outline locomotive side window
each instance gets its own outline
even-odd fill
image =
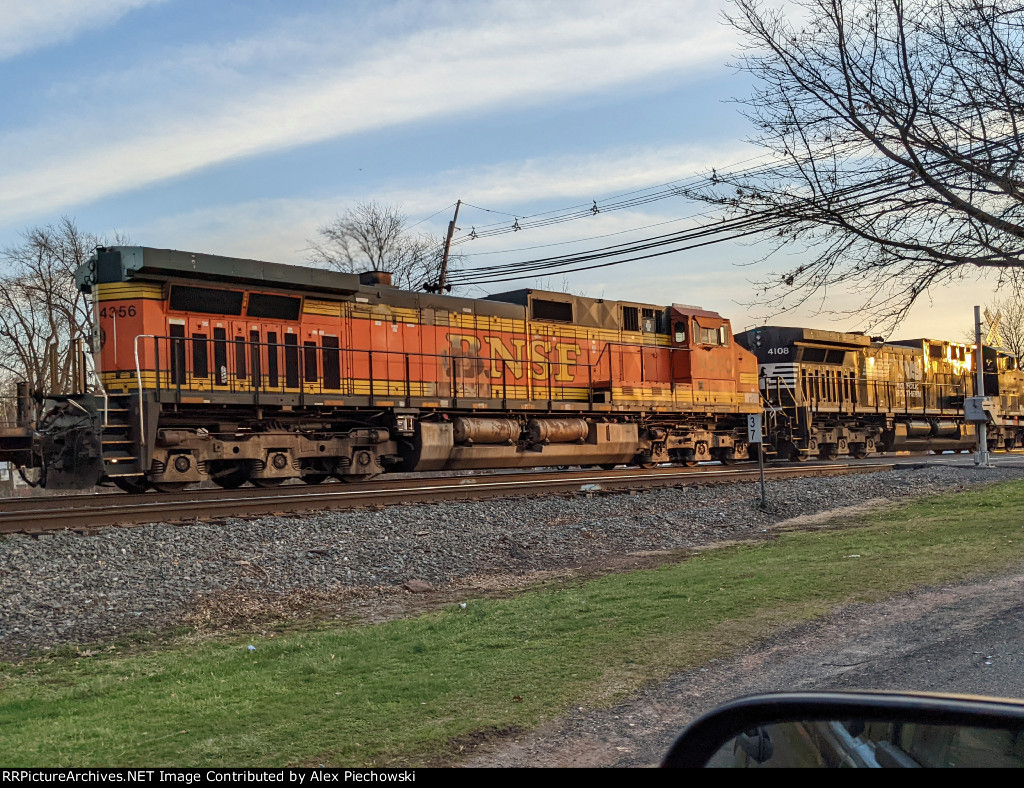
[[[245,341],[243,337],[236,337],[234,341],[235,347],[235,355],[236,377],[240,380],[247,380],[247,371]]]
[[[683,344],[687,341],[686,332],[686,321],[679,321],[675,323],[674,332],[674,341],[679,344]]]
[[[304,342],[304,378],[305,382],[316,382],[318,379],[318,369],[316,343],[312,341]]]
[[[228,381],[227,362],[227,353],[226,330],[222,327],[216,327],[214,330],[214,368],[216,383],[219,385],[227,385]]]
[[[335,336],[324,336],[322,341],[323,351],[323,366],[324,388],[334,390],[341,389],[340,364],[339,339]]]
[[[169,333],[171,337],[171,384],[180,384],[184,382],[185,358],[185,329],[184,325],[178,324],[171,324],[169,327]]]
[[[246,312],[247,316],[252,317],[292,320],[297,320],[300,314],[301,298],[257,293],[250,293]]]
[[[207,314],[241,315],[243,293],[239,291],[172,285],[168,307],[173,310]]]
[[[250,335],[252,366],[252,372],[253,386],[257,388],[262,387],[262,370],[261,363],[260,334],[258,330],[251,330]]]
[[[208,364],[207,334],[203,333],[192,333],[193,374],[197,377],[208,377],[209,373]]]
[[[699,329],[699,340],[701,344],[714,345],[722,344],[718,341],[720,335],[718,329],[698,327]]]
[[[724,325],[718,328],[719,344],[724,346],[728,344],[728,327]]]
[[[285,384],[287,388],[299,388],[298,340],[297,334],[286,334],[284,337],[285,351]]]
[[[278,374],[279,370],[278,355],[277,332],[271,331],[267,331],[268,349],[268,386],[276,388],[278,384]]]

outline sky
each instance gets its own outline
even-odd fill
[[[762,152],[744,140],[751,130],[734,98],[750,94],[749,78],[730,67],[740,43],[720,16],[728,0],[633,0],[458,2],[271,0],[0,0],[0,75],[4,110],[0,115],[0,247],[18,243],[25,229],[72,217],[81,229],[103,236],[127,235],[134,244],[298,264],[305,263],[318,228],[358,201],[374,200],[400,207],[416,231],[442,236],[460,199],[459,236],[534,214],[594,202],[749,161]],[[849,330],[867,328],[862,319],[831,314],[856,303],[847,293],[780,315],[760,298],[756,283],[790,260],[759,262],[763,248],[733,243],[577,274],[468,288],[461,293],[472,297],[524,286],[564,289],[589,296],[657,303],[697,303],[731,318],[736,331],[765,322]],[[458,244],[468,266],[508,263],[615,243],[681,228],[703,209],[677,196],[638,207]],[[970,304],[991,301],[991,282],[935,292],[916,307],[897,334],[957,338],[972,321]]]

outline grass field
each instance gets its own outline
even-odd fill
[[[812,531],[783,533],[765,542],[709,550],[656,568],[528,591],[504,600],[480,599],[409,619],[374,625],[326,625],[257,638],[244,632],[197,642],[171,639],[115,650],[102,646],[93,657],[53,656],[0,666],[0,766],[418,765],[451,754],[451,740],[485,729],[528,728],[573,706],[607,703],[642,684],[734,652],[778,627],[827,613],[840,603],[882,599],[896,592],[1002,571],[1024,560],[1024,481],[917,502],[886,513],[832,523]]]

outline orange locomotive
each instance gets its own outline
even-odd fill
[[[666,307],[523,289],[479,300],[405,291],[390,287],[387,274],[343,274],[316,269],[142,247],[103,247],[75,274],[79,285],[95,302],[97,384],[92,392],[45,399],[34,414],[22,413],[34,436],[30,464],[41,468],[40,482],[47,487],[86,487],[109,480],[128,491],[169,490],[209,480],[228,488],[250,482],[270,487],[293,477],[316,484],[332,476],[347,480],[371,477],[382,472],[583,465],[649,464],[747,458],[745,415],[760,410],[755,356],[734,342],[728,321],[716,313],[681,305]]]

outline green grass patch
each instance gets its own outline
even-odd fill
[[[844,602],[878,600],[897,592],[1003,570],[1024,560],[1024,482],[1015,482],[915,503],[895,510],[806,532],[783,533],[771,541],[706,551],[662,567],[536,590],[503,600],[480,599],[414,618],[375,625],[338,625],[258,639],[236,636],[124,654],[103,652],[88,658],[65,655],[0,665],[0,764],[5,766],[108,765],[194,766],[243,765],[416,765],[447,753],[450,740],[486,729],[528,728],[575,705],[607,702],[645,683],[726,655],[768,634],[775,627],[822,615]]]

